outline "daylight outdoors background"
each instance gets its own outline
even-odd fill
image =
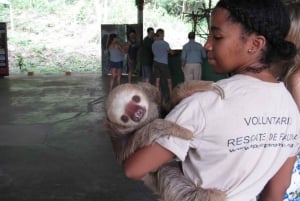
[[[37,73],[59,73],[67,71],[78,72],[101,72],[101,24],[137,24],[137,8],[135,4],[135,0],[0,0],[0,22],[7,22],[8,34],[9,67],[10,73],[20,73],[30,71]],[[144,36],[148,26],[165,29],[165,40],[169,42],[172,49],[181,49],[183,44],[187,41],[187,33],[192,30],[192,24],[191,19],[188,14],[193,12],[198,13],[200,7],[209,3],[214,4],[215,0],[145,0],[144,11]],[[198,41],[203,42],[203,39],[197,38]],[[207,24],[203,24],[205,29]]]

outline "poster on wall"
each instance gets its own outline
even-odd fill
[[[7,40],[7,34],[6,23],[0,22],[0,76],[7,76],[9,75],[8,60]]]
[[[137,31],[137,24],[123,24],[119,25],[115,24],[102,24],[101,27],[101,59],[102,71],[102,75],[110,75],[109,56],[109,52],[107,47],[107,43],[109,38],[109,35],[113,33],[117,35],[122,46],[126,43],[127,39],[127,34],[129,30],[133,29]],[[126,56],[124,53],[123,65],[122,74],[127,74],[127,64]]]

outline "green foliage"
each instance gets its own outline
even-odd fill
[[[44,47],[39,47],[41,48],[37,48],[30,50],[32,51],[31,55],[35,55],[33,57],[29,57],[25,54],[18,54],[15,61],[14,66],[18,67],[21,72],[26,72],[33,71],[37,73],[57,73],[69,71],[78,72],[99,72],[100,68],[98,67],[100,62],[98,58],[89,56],[86,56],[79,53],[66,53],[62,50],[59,51],[55,50],[49,50]]]
[[[16,62],[16,66],[22,71],[24,68],[24,57],[21,55],[17,55]]]
[[[34,67],[35,69],[35,65],[34,63],[29,61],[25,61],[24,57],[21,55],[17,55],[16,64],[17,67],[19,68],[20,72],[26,72],[33,71]]]
[[[36,55],[40,55],[40,57],[36,57],[31,59],[30,61],[30,58],[25,59],[24,56],[20,55],[17,56],[15,65],[19,68],[20,72],[26,72],[33,71],[37,73],[59,73],[68,71],[75,72],[99,72],[100,68],[99,67],[100,60],[96,58],[85,58],[87,57],[82,58],[80,54],[75,54],[65,55],[65,57],[60,60],[52,60],[41,55],[41,54],[37,53]]]
[[[71,1],[53,0],[17,1],[13,1],[14,7],[14,34],[10,33],[10,23],[8,23],[8,35],[10,72],[22,72],[33,71],[36,73],[58,73],[67,71],[80,72],[96,72],[100,71],[100,60],[99,56],[92,53],[99,51],[99,28],[100,24],[95,24],[96,21],[95,6],[93,2],[86,4],[86,1],[82,1],[75,0]],[[78,53],[82,47],[87,48],[87,50],[83,50],[84,54]]]
[[[64,3],[68,5],[70,5],[74,4],[78,2],[78,0],[64,0]]]
[[[149,4],[154,8],[158,8],[158,7],[163,9],[168,13],[172,15],[181,17],[181,15],[185,12],[190,12],[196,8],[204,2],[208,2],[210,0],[145,0],[146,5],[147,4]]]
[[[161,6],[169,13],[176,16],[180,15],[187,10],[184,9],[184,6],[188,7],[193,9],[198,1],[194,0],[184,0],[186,1],[180,0],[175,0],[171,1],[167,0],[161,0]]]
[[[121,0],[123,1],[117,0],[104,0],[107,1],[107,9],[106,11],[102,10],[98,11],[99,12],[103,15],[103,19],[102,23],[105,24],[136,24],[137,22],[137,8],[135,4],[135,0]]]
[[[31,41],[30,40],[22,39],[18,41],[17,41],[16,45],[17,44],[21,46],[26,46],[30,45]]]
[[[11,4],[14,9],[33,10],[43,12],[48,12],[50,13],[58,10],[66,5],[71,5],[77,2],[79,0],[11,0]]]
[[[175,20],[179,20],[184,21],[185,24],[189,24],[190,29],[189,31],[193,30],[201,38],[201,42],[204,42],[206,40],[208,33],[208,29],[209,15],[212,7],[216,4],[217,0],[145,0],[146,5],[164,17],[168,16],[172,16]],[[198,17],[196,23],[191,17],[193,13],[202,17]],[[173,28],[177,26],[173,26]]]
[[[4,4],[0,4],[0,22],[8,22],[9,20],[9,9],[8,5]]]
[[[13,7],[15,8],[22,9],[44,9],[48,7],[48,0],[12,0],[11,2]]]
[[[80,22],[83,22],[85,19],[87,15],[87,11],[88,12],[86,8],[85,7],[81,7],[81,8],[76,17],[76,20]]]

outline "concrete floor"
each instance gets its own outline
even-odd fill
[[[60,75],[36,75],[32,76],[22,75],[12,75],[0,79],[0,201],[152,201],[156,200],[154,195],[143,186],[142,182],[129,180],[123,174],[121,167],[115,162],[110,142],[103,124],[104,113],[103,103],[107,94],[108,79],[95,74],[75,75],[70,76]]]

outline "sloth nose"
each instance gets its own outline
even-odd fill
[[[132,121],[137,122],[139,122],[143,117],[146,112],[146,109],[143,107],[134,103],[135,102],[130,102],[126,105],[125,112],[129,117]]]

